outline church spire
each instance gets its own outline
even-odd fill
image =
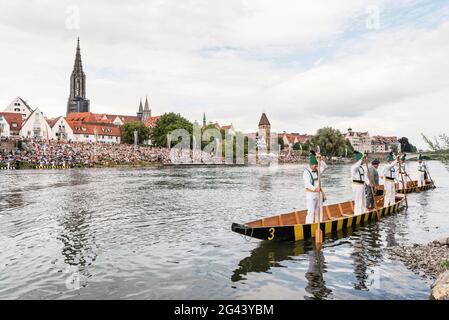
[[[142,120],[143,122],[143,114],[142,99],[140,99],[139,110],[138,108],[137,116],[141,122]]]
[[[139,110],[138,108],[138,113],[143,113],[142,100],[143,99],[140,99]]]
[[[90,103],[88,99],[86,99],[86,77],[83,71],[81,58],[80,47],[80,41],[78,36],[77,43],[75,60],[73,70],[70,79],[70,93],[67,106],[67,114],[74,112],[90,112]]]
[[[149,107],[148,96],[146,96],[145,105],[143,111],[143,121],[145,121],[149,118],[151,118],[151,109]]]
[[[206,127],[206,116],[204,112],[203,115],[203,127]]]
[[[82,73],[82,63],[80,49],[80,41],[78,36],[77,41],[76,55],[75,59],[74,68],[73,72],[78,72]]]
[[[148,100],[148,96],[146,96],[145,107],[144,106],[144,111],[150,111],[149,106]]]

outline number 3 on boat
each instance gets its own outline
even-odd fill
[[[270,241],[274,239],[275,230],[276,229],[272,227],[272,228],[269,229],[269,235],[268,240],[270,240]]]

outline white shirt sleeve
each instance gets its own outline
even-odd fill
[[[397,160],[396,160],[390,164],[385,164],[383,168],[382,175],[383,178],[385,178],[385,175],[386,177],[388,171],[397,165]]]
[[[305,169],[303,175],[303,177],[304,185],[306,189],[314,190],[317,188],[311,184],[311,178],[312,180],[310,173],[307,169]]]
[[[320,174],[324,173],[326,170],[327,170],[328,166],[322,159],[321,161],[320,170]]]
[[[366,164],[363,168],[365,173],[364,176],[365,183],[368,185],[371,185],[371,183],[369,179],[369,169],[367,165]]]
[[[362,162],[362,160],[358,160],[351,168],[351,179],[354,180],[360,180],[359,174],[358,170]]]

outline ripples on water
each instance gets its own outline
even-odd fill
[[[231,222],[242,222],[306,207],[302,179],[302,165],[288,165],[275,168],[260,167],[133,169],[92,169],[57,171],[2,171],[0,178],[0,298],[17,299],[141,298],[146,299],[271,299],[373,299],[428,298],[429,282],[408,270],[399,262],[390,259],[384,251],[385,247],[417,242],[423,243],[447,235],[449,227],[445,211],[448,201],[445,196],[449,180],[448,172],[441,164],[434,162],[430,164],[432,175],[437,181],[438,189],[409,196],[409,211],[385,219],[380,223],[353,230],[346,238],[326,240],[322,252],[316,252],[310,242],[270,243],[246,239],[230,231]],[[322,181],[331,203],[346,201],[351,195],[347,166],[333,166]],[[70,281],[79,277],[79,290]]]

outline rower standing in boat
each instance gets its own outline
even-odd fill
[[[387,163],[383,169],[382,176],[384,180],[384,187],[386,192],[384,198],[384,207],[391,205],[395,203],[396,191],[396,166],[398,163],[399,155],[395,161],[395,158],[392,151],[387,158]]]
[[[407,189],[407,177],[409,177],[408,172],[407,174],[406,159],[407,155],[404,153],[400,159],[399,166],[399,173],[398,180],[401,185],[402,185],[402,189],[405,190]]]
[[[352,185],[354,204],[354,215],[358,215],[362,214],[366,212],[366,200],[365,185],[369,185],[369,181],[364,166],[368,158],[363,154],[357,151],[354,151],[354,155],[357,162],[351,168]]]
[[[367,201],[366,205],[367,209],[374,209],[375,207],[374,198],[375,200],[375,192],[376,194],[379,186],[379,177],[378,168],[380,163],[379,160],[375,159],[371,164],[368,169],[368,179],[370,183],[371,184],[366,186]],[[374,195],[373,193],[374,190]]]
[[[418,187],[422,187],[426,185],[426,176],[427,168],[423,161],[422,155],[420,153],[418,160],[419,158],[418,167]]]
[[[320,206],[320,221],[322,221],[323,209],[323,200],[322,193],[318,185],[318,175],[317,171],[318,167],[318,159],[321,160],[320,173],[321,175],[327,169],[327,165],[321,158],[320,154],[316,155],[315,151],[311,151],[309,162],[309,167],[304,169],[303,177],[306,193],[307,209],[306,224],[310,224],[318,221],[318,202]]]

